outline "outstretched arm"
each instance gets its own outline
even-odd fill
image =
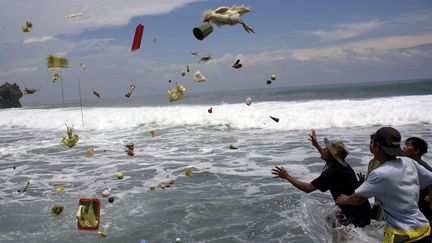
[[[311,141],[312,144],[317,150],[320,154],[321,155],[323,155],[323,150],[322,148],[317,141],[316,134],[314,129],[312,129],[310,134],[309,135],[310,138],[307,140]]]
[[[368,199],[355,193],[353,193],[353,194],[349,196],[342,194],[338,197],[336,199],[336,204],[343,205],[359,205],[367,201]]]
[[[290,183],[300,190],[307,193],[311,192],[316,190],[316,188],[310,183],[303,182],[299,180],[295,179],[295,178],[288,174],[287,170],[283,167],[274,166],[276,167],[272,169],[272,174],[275,175],[274,178],[279,178],[288,180]]]

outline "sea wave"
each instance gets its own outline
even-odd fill
[[[432,112],[427,112],[432,105],[432,95],[421,95],[417,96],[404,96],[355,100],[346,99],[342,100],[279,101],[275,102],[255,102],[250,107],[243,103],[233,104],[219,104],[212,107],[213,113],[208,113],[209,106],[197,105],[186,105],[176,104],[172,106],[139,107],[83,108],[84,127],[82,127],[81,112],[79,107],[50,109],[34,109],[28,108],[0,110],[0,127],[13,129],[20,128],[51,130],[65,130],[65,123],[70,125],[74,124],[76,128],[105,131],[111,130],[136,129],[143,127],[147,129],[164,129],[181,126],[208,127],[224,126],[237,129],[300,130],[314,128],[319,129],[337,127],[342,128],[360,126],[389,125],[394,126],[416,124],[432,124]],[[270,116],[279,118],[279,123],[272,120]]]

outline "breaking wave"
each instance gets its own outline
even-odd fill
[[[423,95],[421,96],[405,96],[356,100],[320,100],[298,101],[256,102],[249,106],[243,104],[222,104],[214,105],[212,114],[207,112],[209,106],[199,105],[182,105],[149,107],[147,106],[123,108],[119,107],[105,108],[83,107],[85,129],[106,131],[110,130],[137,129],[141,128],[150,129],[163,129],[182,126],[205,127],[214,127],[223,126],[238,129],[300,130],[314,128],[319,129],[337,127],[372,126],[377,125],[390,125],[394,126],[414,124],[432,124],[432,112],[427,112],[432,105],[432,95]],[[43,109],[22,108],[18,109],[6,109],[0,111],[0,127],[7,128],[26,128],[48,130],[64,130],[65,124],[74,124],[76,128],[82,128],[80,108],[75,107],[71,108]],[[278,123],[269,118],[269,115],[281,119]]]

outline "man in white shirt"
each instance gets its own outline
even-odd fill
[[[431,228],[427,219],[420,211],[417,204],[419,197],[419,190],[426,187],[432,183],[432,172],[430,172],[411,159],[406,157],[396,158],[396,156],[405,156],[404,152],[400,147],[401,135],[397,130],[391,127],[384,127],[377,130],[377,132],[371,136],[371,150],[376,160],[380,161],[380,165],[369,174],[365,182],[355,190],[355,193],[349,196],[345,195],[340,196],[336,199],[336,203],[340,205],[357,205],[363,203],[370,197],[375,197],[381,201],[384,212],[384,219],[386,223],[383,242],[431,242],[430,237]]]

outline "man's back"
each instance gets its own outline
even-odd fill
[[[344,194],[351,195],[359,185],[359,183],[354,172],[350,166],[344,167],[339,165],[335,165],[323,171],[320,177],[311,182],[316,188],[323,192],[330,190],[331,194],[335,200],[339,195]],[[370,205],[368,201],[360,205],[338,205],[341,209],[342,213],[347,219],[350,222],[357,226],[362,227],[367,226],[370,222]]]
[[[414,160],[403,157],[391,161],[387,161],[370,173],[367,179],[356,191],[356,193],[365,196],[374,196],[381,201],[384,212],[384,217],[389,227],[403,230],[417,228],[429,224],[428,220],[420,211],[417,205],[419,197],[419,191],[420,187],[424,187],[432,183],[432,173],[416,164]]]

